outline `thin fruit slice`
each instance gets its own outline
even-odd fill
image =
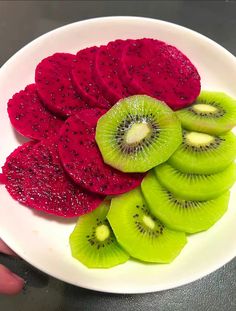
[[[79,216],[92,211],[100,204],[103,199],[103,197],[90,193],[74,184],[63,169],[59,157],[57,139],[53,138],[43,140],[35,146],[32,149],[26,165],[25,172],[24,189],[27,196],[27,206],[51,214],[64,217],[72,217]]]
[[[121,67],[120,60],[123,49],[130,40],[117,40],[111,42],[106,46],[100,47],[97,53],[96,60],[96,72],[98,80],[105,93],[110,93],[110,97],[113,103],[117,102],[120,99],[132,95],[128,89],[127,85],[124,85],[120,79],[118,74],[120,65]]]
[[[167,103],[172,108],[175,110],[187,106],[193,102],[200,93],[200,77],[196,68],[187,57],[178,49],[161,41],[152,39],[145,39],[132,40],[123,50],[121,64],[120,76],[127,85],[131,85],[137,90],[138,94],[145,94],[154,97]]]
[[[44,107],[44,106],[38,95],[35,84],[29,85],[23,90],[13,96],[8,102],[8,113],[11,123],[16,130],[21,134],[25,136],[33,139],[40,140],[58,134],[59,130],[64,122],[63,120],[54,115]]]
[[[183,129],[183,142],[175,152],[170,158],[168,163],[180,171],[189,173],[206,174],[216,173],[221,171],[225,169],[235,158],[236,154],[236,138],[234,134],[230,132],[223,134],[219,136],[214,136],[204,133],[194,132],[190,132]]]
[[[140,185],[144,175],[136,173],[130,174],[126,174],[115,169],[104,163],[100,152],[95,141],[95,131],[97,120],[103,113],[103,111],[97,109],[93,109],[90,114],[87,110],[79,112],[80,114],[70,117],[65,123],[60,132],[59,147],[59,152],[62,163],[65,169],[75,182],[79,185],[93,192],[105,195],[113,195],[126,192]]]
[[[53,112],[61,115],[66,117],[78,111],[82,108],[86,108],[86,104],[81,98],[76,91],[72,83],[70,75],[71,68],[73,63],[75,59],[75,55],[67,53],[56,53],[42,60],[38,65],[36,69],[35,76],[35,80],[38,92],[46,107]]]
[[[232,129],[236,124],[236,100],[232,98],[224,93],[220,92],[202,91],[200,95],[192,105],[184,109],[180,110],[176,112],[184,128],[193,131],[197,131],[215,135],[219,135],[228,131]]]
[[[230,195],[229,190],[222,195],[214,199],[206,201],[190,201],[181,199],[170,192],[159,183],[153,172],[150,172],[143,181],[141,186],[143,194],[152,213],[170,228],[190,233],[194,233],[206,230],[218,221],[225,213],[228,207],[229,195]]]
[[[86,102],[88,102],[90,107],[98,107],[107,109],[112,105],[109,101],[109,94],[104,94],[101,88],[96,79],[95,74],[95,59],[99,48],[95,46],[93,47],[87,48],[79,51],[76,56],[76,62],[74,62],[72,70],[72,77],[76,88],[79,94],[84,98]]]
[[[188,200],[207,200],[215,198],[230,188],[234,183],[236,179],[236,167],[235,163],[231,163],[226,169],[220,172],[212,174],[200,174],[184,173],[176,169],[167,163],[164,163],[154,168],[154,171],[159,180],[161,184],[176,196]]]
[[[122,249],[118,243],[106,218],[109,209],[110,201],[105,201],[100,204],[98,208],[89,214],[80,217],[76,226],[74,230],[70,236],[70,244],[72,256],[77,259],[89,268],[109,268],[121,264],[125,262],[129,259],[129,255]]]
[[[172,231],[151,214],[147,205],[142,196],[139,188],[127,193],[119,196],[112,199],[111,206],[107,217],[119,244],[133,257],[143,261],[150,262],[169,263],[179,254],[186,243],[186,237],[184,233]]]
[[[166,105],[162,102],[148,96],[142,95],[137,95],[121,100],[115,105],[104,115],[98,121],[96,132],[96,140],[105,162],[115,168],[124,172],[144,172],[161,163],[167,160],[181,143],[181,126],[179,121],[173,111]]]
[[[30,152],[36,143],[32,142],[27,142],[16,149],[8,156],[4,165],[2,168],[3,176],[2,176],[5,180],[5,186],[10,195],[16,200],[21,203],[26,203],[26,195],[24,187],[24,182],[26,177],[25,172],[25,165],[28,160]]]

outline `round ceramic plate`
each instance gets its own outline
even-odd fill
[[[142,293],[163,290],[176,287],[196,280],[210,273],[225,264],[236,255],[236,210],[235,206],[236,198],[236,187],[231,192],[231,197],[228,211],[218,223],[209,230],[189,237],[187,245],[173,263],[164,265],[138,263],[131,260],[124,264],[111,269],[89,269],[71,257],[68,239],[76,220],[66,220],[44,215],[22,206],[13,200],[2,185],[0,189],[0,236],[16,252],[24,259],[37,268],[57,278],[69,283],[86,288],[100,291],[118,293]],[[13,94],[34,81],[34,70],[40,60],[56,52],[75,52],[80,49],[94,45],[101,45],[118,38],[137,38],[148,37],[160,39],[174,45],[186,54],[196,66],[202,78],[202,88],[225,91],[236,98],[236,91],[235,85],[236,77],[236,58],[225,49],[209,39],[195,32],[177,25],[153,19],[132,17],[109,17],[88,20],[71,24],[48,33],[30,43],[13,56],[0,70],[0,114],[1,118],[0,127],[0,166],[4,163],[5,159],[18,144],[22,143],[23,138],[17,135],[11,126],[7,114],[7,101]]]

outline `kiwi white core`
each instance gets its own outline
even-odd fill
[[[95,231],[96,238],[100,241],[104,241],[108,238],[110,234],[110,230],[107,225],[101,224],[103,225],[98,226]]]
[[[215,107],[207,104],[195,104],[194,106],[193,104],[193,108],[196,112],[205,113],[214,113],[218,111],[219,110]]]
[[[149,125],[145,122],[141,123],[134,123],[129,129],[126,134],[125,140],[127,144],[133,144],[141,142],[144,138],[148,136],[151,131]]]
[[[185,135],[186,139],[189,143],[191,145],[198,146],[202,146],[207,145],[213,142],[214,142],[215,139],[214,136],[209,135],[204,133],[194,132],[190,132]]]
[[[155,222],[150,216],[146,215],[143,216],[143,221],[146,226],[151,229],[154,229],[155,227]]]

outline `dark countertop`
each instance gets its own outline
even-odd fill
[[[126,1],[90,1],[0,1],[0,66],[18,50],[33,39],[48,31],[69,23],[93,17],[115,15],[131,15],[151,17],[177,23],[197,31],[211,38],[236,55],[236,42],[235,38],[236,20],[236,2],[232,1]],[[69,285],[43,274],[19,259],[10,259],[0,254],[0,262],[6,265],[26,279],[28,283],[23,293],[15,297],[0,296],[0,311],[39,311],[44,310],[48,311],[73,310],[87,311],[104,310],[140,311],[144,310],[179,311],[236,311],[236,258],[222,268],[208,276],[193,283],[174,289],[166,291],[141,295],[122,295],[106,294],[87,290]]]

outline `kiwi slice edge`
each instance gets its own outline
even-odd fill
[[[176,196],[188,200],[196,200],[201,201],[213,199],[224,193],[227,190],[233,185],[236,179],[236,165],[233,161],[229,166],[227,166],[224,170],[217,173],[209,174],[200,174],[184,173],[178,170],[167,163],[164,163],[154,168],[153,170],[155,174],[161,185]]]
[[[170,228],[188,233],[195,233],[209,229],[213,225],[223,216],[227,209],[230,194],[228,190],[218,197],[214,199],[206,201],[191,201],[178,198],[161,185],[153,172],[150,172],[144,179],[141,185],[142,192],[153,214],[157,217]]]
[[[206,174],[215,173],[219,172],[225,169],[235,159],[236,151],[236,136],[231,132],[217,136],[210,135],[205,133],[192,132],[183,129],[183,139],[182,143],[169,159],[168,163],[180,171],[188,173]]]

